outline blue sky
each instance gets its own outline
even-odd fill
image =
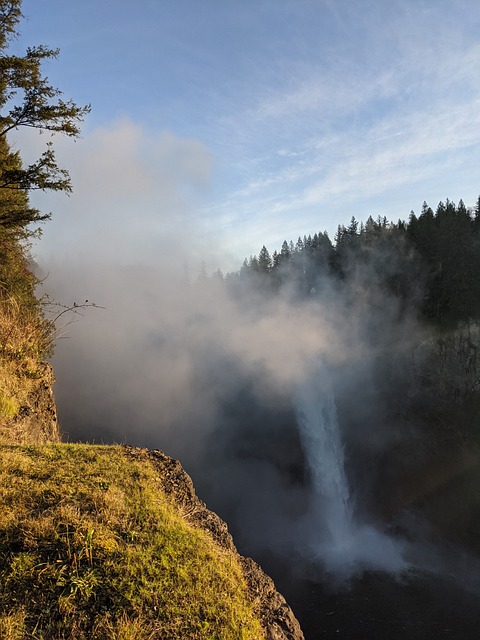
[[[48,64],[46,74],[70,99],[93,105],[78,142],[56,140],[59,158],[72,172],[74,196],[36,194],[34,202],[54,214],[36,250],[40,258],[76,254],[88,259],[102,251],[111,260],[155,260],[156,253],[177,246],[183,257],[190,252],[192,261],[206,259],[208,269],[235,269],[247,255],[257,253],[264,243],[271,252],[287,240],[326,229],[332,238],[339,223],[385,214],[390,219],[407,218],[411,209],[419,211],[425,199],[433,206],[445,198],[473,205],[480,191],[480,5],[477,0],[227,0],[24,0],[24,20],[15,51],[38,42],[62,49],[59,60]],[[45,143],[25,131],[17,139],[27,158]]]

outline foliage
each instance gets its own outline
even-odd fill
[[[458,206],[448,200],[444,203],[440,202],[435,213],[424,203],[421,215],[417,218],[412,214],[407,229],[407,233],[423,262],[425,273],[425,297],[422,310],[425,317],[436,324],[447,329],[455,326],[460,322],[466,322],[480,319],[480,240],[480,231],[476,220],[461,201]]]
[[[98,640],[147,638],[249,640],[263,637],[253,604],[248,601],[242,571],[234,554],[217,546],[207,534],[186,524],[175,505],[161,492],[156,473],[146,454],[140,459],[129,457],[121,446],[62,445],[3,447],[0,468],[0,581],[3,587],[0,597],[0,629],[7,638]]]
[[[6,140],[7,135],[10,131],[21,128],[35,129],[41,132],[59,133],[76,138],[79,134],[79,124],[90,110],[89,106],[80,107],[70,100],[66,101],[61,98],[62,92],[50,85],[47,78],[42,75],[42,62],[58,57],[58,50],[51,49],[42,45],[28,48],[24,56],[8,55],[8,46],[18,34],[17,27],[21,17],[21,0],[0,0],[0,141],[0,190],[27,192],[39,189],[71,192],[71,185],[68,172],[57,164],[53,147],[51,141],[47,142],[47,147],[38,160],[27,166],[23,166],[19,154],[10,150]],[[41,214],[37,209],[26,206],[21,210],[15,212],[13,208],[1,210],[0,221],[2,227],[25,231],[29,224],[47,219],[49,214]]]
[[[249,285],[259,283],[258,274],[269,276],[270,290],[277,290],[282,286],[293,287],[301,297],[319,293],[326,280],[333,280],[337,289],[341,292],[360,280],[365,288],[377,288],[384,293],[388,293],[416,312],[427,323],[450,331],[462,323],[480,321],[480,198],[475,211],[468,210],[461,200],[457,206],[452,201],[440,202],[435,213],[425,202],[419,217],[412,213],[408,222],[391,223],[385,217],[374,220],[370,217],[361,225],[353,216],[349,225],[339,225],[333,245],[325,232],[298,238],[296,243],[284,241],[279,254],[275,250],[273,261],[265,245],[258,255],[244,261],[239,276]]]

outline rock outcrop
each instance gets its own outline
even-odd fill
[[[43,442],[47,443],[52,442],[61,442],[61,436],[57,416],[57,412],[53,389],[55,379],[52,366],[47,363],[42,363],[37,379],[26,399],[25,404],[20,407],[19,414],[25,425],[26,430],[31,434],[35,430],[37,443]]]
[[[28,367],[12,366],[0,368],[2,380],[1,386],[4,391],[3,400],[0,407],[0,442],[7,442],[11,444],[22,444],[33,443],[40,444],[61,442],[61,435],[57,418],[57,411],[53,391],[53,387],[55,379],[52,366],[44,362],[39,362],[31,371]]]
[[[129,455],[136,458],[148,457],[158,471],[158,480],[160,489],[175,502],[187,522],[209,533],[218,545],[238,554],[231,535],[225,522],[216,514],[208,509],[196,494],[192,480],[177,460],[171,458],[159,450],[147,450],[129,446],[124,446]],[[273,580],[264,573],[260,566],[251,559],[239,556],[251,599],[257,609],[268,640],[304,640],[304,635],[296,618],[282,595],[276,590]]]

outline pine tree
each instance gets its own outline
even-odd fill
[[[285,263],[290,261],[291,257],[291,252],[288,244],[287,241],[283,241],[280,253],[280,263]]]
[[[259,266],[258,259],[256,255],[250,257],[248,265],[251,271],[256,272],[259,270]]]
[[[32,190],[49,190],[71,192],[71,184],[68,172],[57,164],[52,142],[48,140],[45,150],[37,160],[28,166],[23,165],[18,152],[12,152],[6,139],[9,132],[23,128],[35,129],[41,132],[60,133],[76,139],[79,134],[79,126],[84,117],[90,110],[89,106],[79,107],[72,100],[63,101],[61,91],[49,84],[48,79],[42,75],[42,62],[58,57],[58,51],[41,45],[27,49],[24,56],[8,55],[9,43],[18,36],[18,23],[22,17],[20,0],[0,0],[0,191],[27,193]],[[26,204],[22,209],[18,207],[18,199],[12,198],[12,202],[3,208],[0,217],[0,227],[14,229],[25,234],[29,224],[48,219],[49,214],[43,214]]]
[[[272,262],[271,257],[268,251],[265,246],[263,245],[258,257],[258,268],[260,272],[267,273],[271,270],[272,266]]]
[[[474,228],[478,231],[476,232],[480,231],[480,195],[477,200],[476,206],[473,213],[474,213]]]

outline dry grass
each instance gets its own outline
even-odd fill
[[[39,446],[1,446],[0,483],[0,582],[3,587],[0,597],[0,637],[8,639],[63,640],[147,640],[157,638],[184,639],[255,640],[263,637],[259,621],[248,598],[242,572],[235,555],[217,546],[207,534],[188,525],[159,489],[158,475],[147,457],[132,461],[121,447],[58,444]]]

